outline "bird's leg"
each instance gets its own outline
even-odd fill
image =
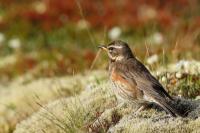
[[[135,111],[135,114],[137,114],[142,111],[147,107],[143,105],[142,105]]]
[[[145,103],[139,106],[139,107],[135,112],[135,114],[137,114],[142,111],[146,109],[151,107],[151,104],[147,103]]]

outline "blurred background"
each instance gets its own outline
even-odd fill
[[[81,132],[98,118],[104,110],[110,108],[115,102],[111,89],[107,83],[108,79],[106,70],[108,66],[108,57],[104,52],[100,52],[97,46],[100,44],[107,44],[114,40],[122,40],[128,43],[136,56],[145,64],[167,90],[172,95],[187,98],[200,99],[200,0],[0,0],[0,133],[11,133],[16,129],[19,133],[26,132],[60,132],[57,127],[60,122],[60,127],[64,127],[64,132]],[[176,130],[196,131],[200,127],[195,124],[200,122],[195,117],[195,121],[177,122],[182,125]],[[47,103],[52,107],[50,108],[45,108]],[[37,112],[41,108],[44,114]],[[164,121],[169,125],[169,121]],[[83,101],[88,104],[82,104]]]
[[[145,62],[148,65],[158,66],[184,59],[189,60],[193,59],[200,60],[200,0],[108,0],[34,0],[0,0],[0,82],[5,83],[21,75],[29,73],[35,78],[42,77],[50,77],[55,76],[70,75],[84,71],[89,69],[95,57],[98,50],[97,48],[98,44],[102,43],[106,44],[113,40],[120,39],[129,43],[138,58]],[[107,64],[107,59],[105,54],[101,54],[99,58],[95,64],[93,69],[106,68]]]

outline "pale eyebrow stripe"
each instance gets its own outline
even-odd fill
[[[108,49],[110,48],[114,48],[118,49],[122,48],[122,46],[112,45],[114,46],[109,46]]]

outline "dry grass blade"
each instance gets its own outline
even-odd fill
[[[173,50],[174,51],[176,51],[178,47],[178,39],[175,44],[175,46]]]
[[[91,70],[93,69],[96,62],[99,57],[100,54],[102,50],[100,49],[99,49],[95,57],[95,58],[92,63],[90,67],[90,71]]]
[[[145,46],[146,50],[145,59],[146,59],[150,56],[149,49],[146,42],[145,41]]]
[[[162,62],[163,60],[162,64],[163,62],[163,66],[166,66],[166,59],[165,61],[166,57],[165,59],[166,54],[165,53],[165,49],[163,47],[162,54],[163,52],[162,59],[163,57]]]
[[[150,55],[149,48],[147,43],[145,42],[146,53],[145,56],[145,61]],[[155,69],[153,67],[151,63],[150,65],[150,69],[153,70]]]
[[[54,124],[64,131],[66,130],[64,126],[66,126],[64,123],[64,121],[62,121],[58,118],[49,110],[44,106],[38,102],[35,103],[38,105],[45,110],[46,110],[49,115],[50,116],[46,115],[43,115],[43,117],[54,123]]]
[[[83,11],[83,9],[82,8],[79,0],[75,0],[76,4],[78,8],[82,19],[86,21]],[[87,33],[93,46],[96,48],[95,43],[95,39],[89,28],[87,26],[86,31],[87,29]]]

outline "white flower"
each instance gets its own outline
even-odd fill
[[[153,34],[153,38],[152,38],[154,43],[156,44],[160,44],[163,43],[163,39],[164,41],[163,36],[161,33],[157,32]]]
[[[79,20],[77,24],[77,28],[81,30],[89,28],[89,22],[85,20]]]
[[[139,10],[138,15],[140,18],[140,19],[145,20],[153,19],[156,18],[157,14],[157,11],[152,7],[145,5],[141,6],[140,6]]]
[[[156,75],[158,76],[161,75],[161,71],[156,71]]]
[[[47,8],[44,2],[42,2],[36,1],[38,2],[34,2],[33,5],[33,6],[37,13],[38,12],[40,14],[41,14],[45,12]]]
[[[9,46],[10,47],[14,49],[17,49],[21,47],[21,41],[17,38],[13,38],[15,39],[12,39],[8,42]]]
[[[159,45],[163,43],[164,42],[164,38],[162,34],[163,33],[157,32],[154,33],[147,37],[146,41],[151,43],[152,44]]]
[[[172,76],[171,75],[168,71],[166,74],[166,75],[168,79]]]
[[[182,77],[182,73],[178,72],[177,72],[175,76],[176,76],[176,78],[180,79]]]
[[[147,57],[147,62],[150,66],[151,65],[155,63],[158,62],[158,55],[155,54],[153,55],[148,58]]]
[[[167,79],[164,75],[161,79],[162,82],[166,82],[167,80]]]
[[[178,68],[179,69],[183,69],[189,67],[190,62],[185,60],[182,60],[180,61],[176,64],[177,69]]]
[[[5,37],[3,33],[0,33],[0,45],[5,41]]]
[[[120,36],[122,31],[121,31],[120,27],[114,27],[108,32],[108,36],[111,40],[115,40],[116,39],[120,37],[118,36]]]
[[[176,71],[179,70],[184,71],[182,72],[194,74],[200,73],[200,63],[199,62],[194,60],[190,61],[184,60],[179,61],[178,63],[176,63],[175,67],[174,67]]]

